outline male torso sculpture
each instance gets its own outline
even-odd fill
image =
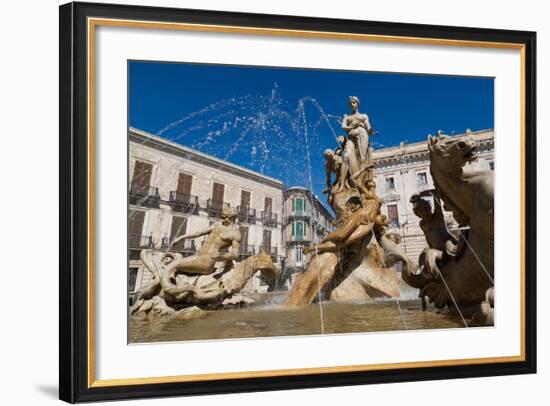
[[[186,234],[178,237],[172,242],[172,245],[183,239],[194,238],[205,235],[209,235],[196,255],[176,259],[172,256],[173,261],[166,266],[166,271],[162,273],[161,284],[164,290],[168,293],[175,293],[175,290],[182,290],[176,286],[174,278],[179,273],[207,275],[215,272],[215,263],[219,261],[230,262],[237,258],[240,245],[241,236],[238,228],[235,223],[236,218],[236,214],[232,208],[224,208],[222,214],[222,223],[214,225],[206,229],[193,233]],[[224,254],[222,252],[228,248],[230,248],[229,252]],[[168,254],[165,256],[169,257],[172,255]]]

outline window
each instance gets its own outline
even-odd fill
[[[264,250],[268,253],[271,253],[271,249],[272,235],[271,230],[263,230],[263,246]]]
[[[170,243],[176,238],[180,236],[185,234],[187,230],[187,218],[183,217],[173,216],[172,219],[170,238]],[[179,240],[172,248],[176,250],[183,250],[186,240]]]
[[[264,212],[268,213],[272,213],[273,207],[273,202],[272,198],[266,197],[265,196],[264,205]]]
[[[138,273],[138,268],[134,267],[130,267],[132,268],[129,268],[128,287],[129,292],[131,292],[135,291]]]
[[[302,222],[296,222],[296,239],[298,240],[302,240],[305,234],[303,224]]]
[[[248,251],[248,227],[240,226],[239,225],[239,230],[241,235],[240,248],[240,252],[243,253],[247,253]]]
[[[400,227],[399,221],[398,210],[397,204],[392,204],[387,206],[389,225],[391,227]]]
[[[417,173],[417,183],[419,186],[423,186],[427,185],[427,173],[425,172],[421,172]]]
[[[302,263],[303,261],[303,251],[302,247],[298,247],[294,249],[295,259],[295,263]]]
[[[494,170],[494,161],[489,161],[489,166],[490,170]]]
[[[212,195],[212,207],[221,210],[223,205],[224,195],[224,185],[219,183],[214,182],[213,186]]]
[[[129,214],[128,223],[129,246],[132,248],[140,247],[142,244],[142,235],[144,222],[145,212],[140,210],[131,210]]]
[[[395,190],[395,184],[394,177],[387,177],[385,180],[386,190]]]
[[[148,194],[151,181],[152,171],[153,167],[151,164],[139,161],[136,161],[134,167],[133,175],[131,183],[130,192],[135,194],[146,195]]]
[[[191,175],[180,173],[178,176],[178,180],[176,192],[177,192],[177,200],[181,201],[184,203],[189,203],[190,199],[191,192],[192,186],[192,181],[193,179]]]
[[[292,200],[293,204],[293,212],[296,214],[303,214],[303,213],[305,209],[305,204],[304,199],[300,198],[296,198]]]
[[[249,191],[242,190],[241,193],[241,208],[250,208],[251,194]]]

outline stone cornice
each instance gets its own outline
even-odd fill
[[[419,142],[375,150],[373,153],[373,157],[375,168],[381,168],[389,166],[397,166],[414,163],[429,162],[429,154],[427,141]],[[491,129],[473,132],[472,136],[477,143],[479,152],[481,153],[494,150],[494,131]],[[450,136],[459,138],[465,136],[464,134]]]
[[[129,141],[180,157],[190,161],[199,163],[208,166],[242,177],[282,190],[284,188],[283,182],[277,179],[266,176],[246,168],[233,164],[173,142],[138,129],[130,127],[128,131]]]

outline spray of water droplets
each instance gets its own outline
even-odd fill
[[[289,186],[303,186],[318,190],[322,189],[324,182],[324,164],[322,152],[326,148],[336,147],[337,130],[340,126],[341,116],[327,113],[316,99],[310,96],[303,96],[292,105],[282,97],[276,82],[268,94],[248,95],[221,100],[186,115],[162,128],[157,134],[171,141],[179,143],[208,154],[246,167],[266,175],[280,179]],[[313,174],[314,180],[309,177]]]

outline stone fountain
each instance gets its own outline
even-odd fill
[[[303,251],[309,255],[308,267],[295,281],[283,304],[287,308],[301,307],[316,301],[362,301],[379,297],[400,298],[398,274],[392,266],[400,262],[403,282],[419,290],[420,297],[426,298],[437,306],[458,309],[475,308],[480,318],[487,324],[492,324],[494,307],[493,258],[494,239],[493,222],[493,175],[489,171],[464,174],[461,167],[476,157],[475,142],[468,136],[462,138],[448,137],[441,133],[436,137],[429,136],[430,166],[436,189],[423,193],[433,195],[436,206],[433,212],[422,194],[410,197],[414,212],[421,219],[420,226],[426,236],[427,246],[420,256],[418,264],[413,263],[399,246],[400,235],[387,232],[387,217],[381,213],[382,199],[377,195],[370,137],[373,132],[368,116],[359,112],[359,99],[353,96],[348,99],[352,114],[343,117],[342,129],[346,134],[338,137],[338,147],[324,151],[327,201],[335,214],[335,230],[329,233],[319,242]],[[202,316],[203,309],[217,309],[229,305],[238,305],[252,301],[239,293],[257,272],[273,278],[277,271],[269,255],[263,252],[239,263],[235,262],[239,249],[241,236],[236,223],[236,212],[229,208],[223,210],[222,222],[203,230],[175,238],[172,245],[183,239],[208,236],[197,255],[185,257],[178,253],[142,250],[141,260],[154,277],[152,282],[138,293],[136,302],[130,310],[131,317],[141,318],[157,315],[184,319]],[[451,212],[461,228],[459,235],[450,232],[443,217],[443,207]]]
[[[403,282],[418,289],[425,310],[425,297],[438,308],[448,306],[451,311],[458,311],[466,324],[465,315],[475,315],[485,324],[492,325],[494,316],[494,258],[493,171],[465,173],[461,170],[465,164],[477,158],[475,141],[470,137],[469,130],[464,138],[448,137],[441,133],[436,137],[429,136],[430,168],[436,189],[410,197],[414,212],[421,219],[420,226],[426,236],[427,246],[420,256],[417,265],[411,261],[399,246],[400,235],[387,233],[387,219],[380,211],[382,201],[375,193],[374,169],[369,138],[373,131],[367,115],[358,112],[359,101],[357,97],[349,97],[352,114],[343,118],[342,128],[348,135],[339,137],[339,146],[334,150],[325,150],[324,155],[326,161],[327,201],[336,214],[335,224],[337,229],[325,236],[321,242],[307,249],[311,257],[306,271],[297,278],[285,302],[286,307],[294,308],[318,301],[354,301],[380,297],[398,298],[400,294],[397,275],[392,266],[400,261]],[[452,213],[459,226],[458,232],[450,233],[444,218],[443,208]],[[427,194],[433,195],[436,206],[433,213],[428,202],[422,198]]]
[[[369,136],[374,133],[367,115],[359,112],[359,99],[353,96],[348,99],[352,114],[344,116],[341,127],[347,134],[338,138],[339,144],[336,149],[323,152],[326,162],[327,201],[336,215],[334,222],[336,230],[326,235],[320,243],[308,248],[305,253],[310,255],[308,268],[295,281],[284,303],[286,307],[293,308],[309,304],[316,300],[347,301],[357,301],[379,297],[391,297],[396,298],[400,296],[397,274],[392,266],[399,261],[403,267],[413,271],[413,264],[399,248],[395,237],[387,234],[387,217],[380,212],[382,201],[377,195]]]
[[[206,235],[206,240],[196,255],[185,257],[178,253],[167,252],[163,253],[156,253],[151,250],[143,250],[140,255],[145,266],[154,276],[151,283],[139,291],[136,302],[130,310],[131,317],[142,318],[151,315],[167,316],[179,318],[192,318],[200,316],[203,308],[214,309],[225,306],[252,302],[252,300],[238,294],[256,273],[260,272],[266,276],[273,276],[277,271],[269,255],[263,251],[239,263],[234,263],[239,251],[241,236],[236,221],[237,216],[233,208],[224,208],[222,215],[222,222],[200,231],[180,236],[173,241],[172,245],[183,239],[195,238]]]

